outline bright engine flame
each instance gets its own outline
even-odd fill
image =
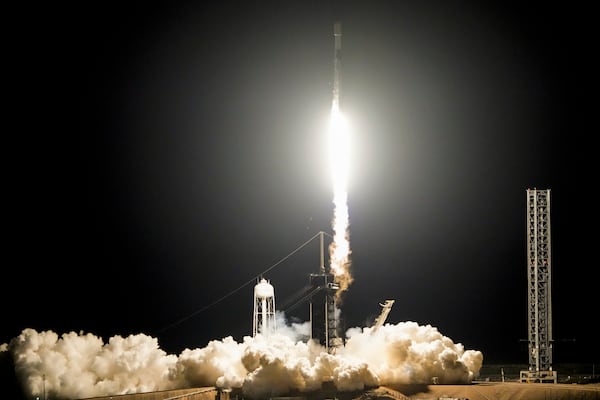
[[[348,195],[347,188],[349,169],[349,155],[350,151],[349,134],[347,123],[337,104],[334,102],[331,113],[329,139],[330,157],[334,194],[333,198],[334,208],[334,214],[332,223],[334,232],[334,237],[329,249],[330,253],[330,270],[339,286],[337,297],[347,289],[353,280],[349,270],[350,266],[349,219],[347,200]]]

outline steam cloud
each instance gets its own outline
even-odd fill
[[[465,350],[462,344],[454,342],[430,325],[423,326],[413,322],[401,322],[394,325],[388,323],[375,331],[370,328],[353,328],[347,331],[345,344],[333,356],[313,340],[302,340],[308,336],[308,324],[278,324],[278,332],[269,336],[244,337],[241,343],[231,337],[210,341],[205,348],[183,350],[178,356],[161,351],[157,339],[143,334],[132,335],[128,337],[114,336],[106,343],[96,335],[72,332],[59,335],[51,331],[38,331],[28,328],[8,343],[0,345],[0,351],[9,351],[14,361],[16,374],[27,396],[41,396],[43,389],[50,398],[68,399],[209,386],[224,388],[240,388],[248,398],[283,395],[292,391],[308,392],[319,389],[324,381],[333,381],[338,391],[349,391],[384,385],[412,383],[431,383],[433,377],[437,377],[439,383],[469,383],[478,376],[484,358],[480,351]]]

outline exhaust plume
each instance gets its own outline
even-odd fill
[[[334,236],[329,248],[330,254],[330,270],[339,286],[336,296],[338,300],[343,292],[348,289],[353,280],[350,270],[351,263],[350,258],[351,253],[349,239],[349,214],[347,200],[348,196],[347,187],[349,164],[349,135],[346,121],[335,101],[331,109],[330,129],[330,158],[333,183],[333,194],[334,214],[332,223]]]

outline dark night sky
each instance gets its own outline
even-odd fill
[[[597,127],[591,58],[598,46],[592,39],[591,10],[584,7],[467,2],[314,2],[289,1],[248,3],[164,2],[97,3],[15,11],[7,79],[9,104],[5,109],[6,233],[1,295],[4,317],[0,327],[0,343],[6,343],[27,327],[58,332],[81,331],[104,337],[144,333],[158,337],[161,347],[172,354],[230,335],[239,340],[252,330],[252,283],[212,307],[205,307],[259,275],[321,230],[331,232],[333,210],[324,139],[330,106],[333,69],[333,21],[340,19],[343,25],[342,109],[351,121],[353,146],[349,200],[353,282],[343,301],[342,312],[346,328],[370,324],[386,298],[397,300],[387,322],[414,321],[435,326],[446,336],[484,354],[484,362],[527,362],[527,321],[525,209],[527,188],[552,189],[552,241],[555,362],[599,362],[600,356],[591,322],[598,313],[595,214],[592,136]],[[308,283],[308,274],[318,270],[319,248],[317,239],[267,274],[282,305]],[[289,317],[306,318],[307,305],[291,310]]]

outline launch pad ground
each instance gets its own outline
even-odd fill
[[[293,396],[267,397],[265,400],[360,400],[486,400],[569,400],[573,399],[582,400],[600,400],[600,384],[550,384],[507,382],[477,382],[472,384],[460,385],[435,385],[415,384],[391,386],[384,386],[362,391],[333,393],[320,391],[304,394],[297,394]],[[164,400],[168,399],[205,400],[241,400],[245,398],[233,392],[225,396],[215,388],[199,388],[176,391],[169,391],[93,398],[96,400]]]
[[[565,384],[530,384],[506,382],[488,382],[465,385],[427,385],[420,387],[416,385],[407,385],[403,387],[381,387],[377,390],[390,390],[392,394],[375,397],[379,398],[402,398],[406,399],[439,400],[461,399],[476,400],[544,400],[548,399],[561,400],[579,399],[584,400],[600,400],[600,384],[579,385]],[[400,393],[401,397],[394,397],[395,393]]]

